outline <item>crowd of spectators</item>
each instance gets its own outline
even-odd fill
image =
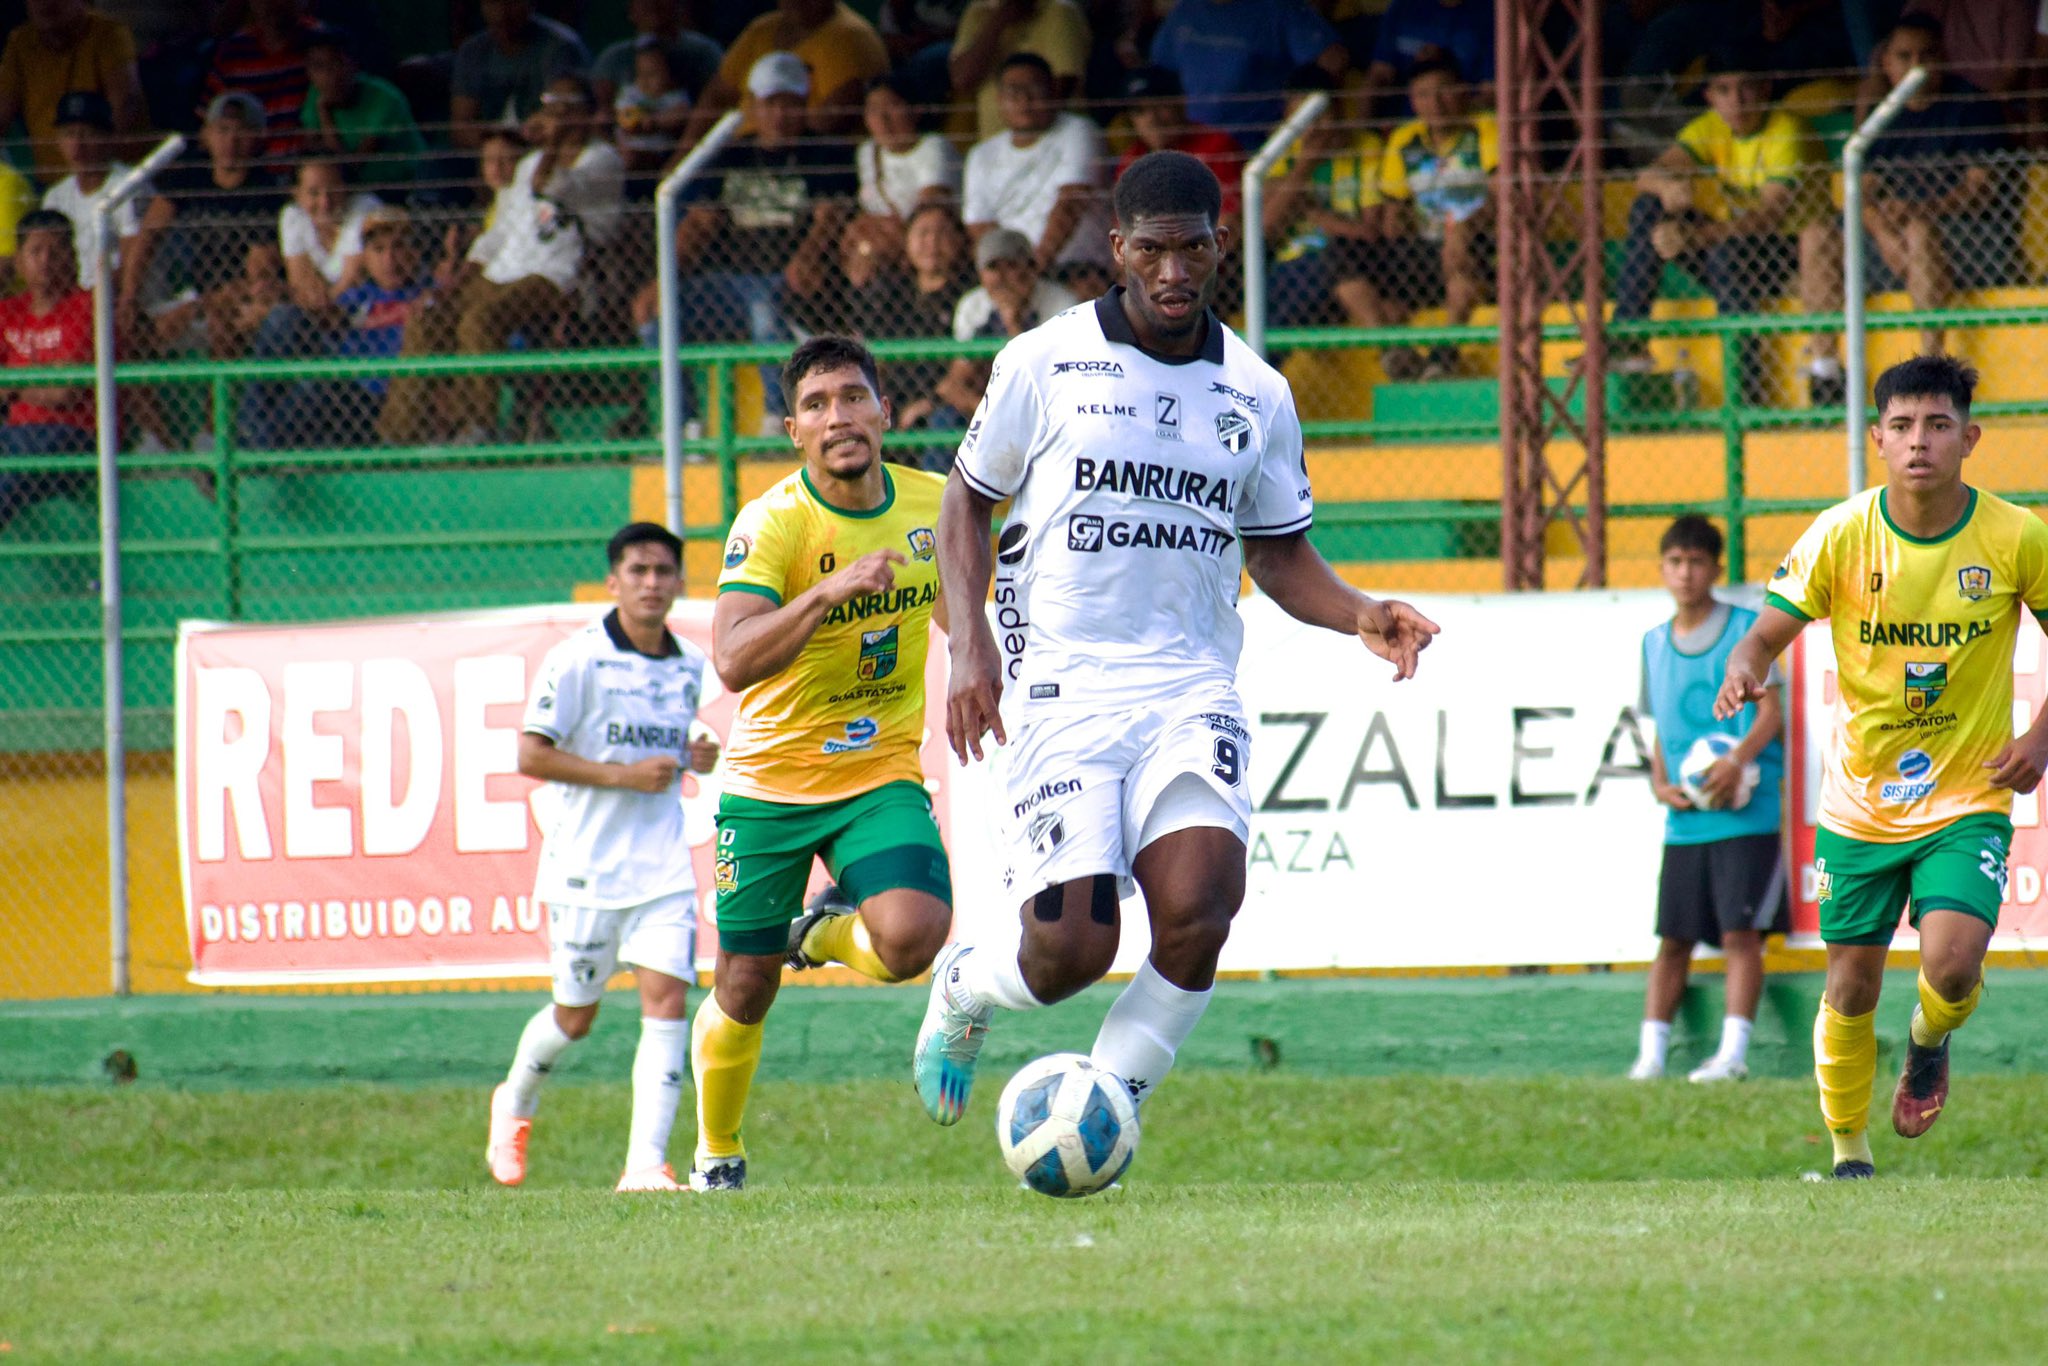
[[[1006,337],[1109,285],[1107,186],[1145,150],[1182,149],[1218,172],[1233,232],[1260,231],[1268,244],[1273,322],[1392,326],[1427,308],[1460,323],[1491,297],[1498,134],[1493,117],[1493,0],[872,0],[863,13],[842,0],[618,0],[574,4],[473,0],[480,26],[440,53],[395,55],[345,7],[316,0],[229,0],[186,6],[32,0],[0,52],[0,128],[15,139],[0,166],[0,273],[8,276],[7,364],[55,357],[76,297],[51,285],[53,222],[72,226],[61,258],[77,291],[96,284],[91,197],[175,127],[192,147],[119,212],[111,261],[120,347],[135,357],[403,357],[617,344],[651,336],[659,305],[647,204],[653,187],[729,109],[744,114],[740,132],[688,189],[677,238],[685,340],[780,341],[824,328],[924,337]],[[1677,273],[1693,275],[1723,310],[1749,311],[1790,290],[1816,312],[1839,306],[1841,243],[1805,104],[1777,102],[1797,81],[1774,73],[1832,67],[1842,117],[1865,110],[1915,64],[1937,72],[1873,152],[1864,213],[1877,288],[1903,288],[1921,308],[2020,275],[2019,198],[2001,162],[2043,105],[2033,54],[2048,50],[2048,3],[2008,0],[1606,0],[1607,71],[1616,148],[1637,147],[1639,193],[1615,251],[1615,316],[1643,318]],[[241,397],[238,440],[257,447],[488,442],[508,435],[496,380],[363,377],[342,382],[254,384]],[[986,370],[967,360],[897,366],[891,393],[904,425],[957,428],[978,400]],[[1258,224],[1237,223],[1244,161],[1280,119],[1317,92],[1330,106],[1270,172]],[[2,450],[63,448],[79,427],[67,395],[16,393]],[[194,439],[146,390],[124,397],[125,438],[147,449]],[[1427,379],[1460,372],[1457,349],[1393,347],[1382,356],[1390,376]],[[1815,336],[1806,352],[1814,402],[1840,401],[1833,341]],[[1761,398],[1761,367],[1745,361],[1745,383]],[[780,388],[763,383],[772,423]]]

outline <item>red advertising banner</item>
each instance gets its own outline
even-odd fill
[[[1794,642],[1790,660],[1789,778],[1793,857],[1798,872],[1792,918],[1794,938],[1818,942],[1818,916],[1813,865],[1823,755],[1829,742],[1837,690],[1833,652],[1827,622],[1809,625]],[[2042,821],[2043,791],[2015,796],[2013,813],[2015,833],[2008,869],[2007,891],[1993,948],[2014,949],[2048,939],[2048,828]],[[2024,613],[2014,656],[2014,733],[2025,731],[2048,698],[2048,638],[2032,616]],[[1911,947],[1915,936],[1902,919],[1900,943]]]
[[[545,975],[544,913],[532,895],[542,833],[551,815],[544,786],[517,774],[517,742],[527,692],[548,649],[608,607],[563,607],[327,625],[183,627],[179,639],[176,755],[183,882],[193,981],[204,986],[435,980]],[[706,930],[715,918],[710,864],[719,774],[684,776],[681,792]],[[936,704],[923,757],[942,826],[946,825],[942,648],[933,649],[927,681]],[[723,740],[734,700],[708,668],[697,724]],[[676,634],[710,653],[711,603],[685,600],[670,621]]]

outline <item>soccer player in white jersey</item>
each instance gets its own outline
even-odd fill
[[[1005,745],[1002,818],[1008,827],[1009,891],[1020,898],[1021,951],[951,944],[939,956],[913,1068],[921,1101],[941,1125],[960,1119],[993,1008],[1027,1009],[1066,998],[1105,975],[1118,948],[1120,896],[1131,878],[1144,892],[1152,933],[1151,954],[1105,1017],[1092,1056],[1143,1102],[1206,1009],[1220,952],[1246,888],[1250,742],[1234,681],[1243,628],[1236,607],[1241,570],[1294,618],[1358,637],[1406,680],[1438,627],[1405,603],[1376,600],[1344,584],[1306,539],[1313,509],[1298,418],[1288,385],[1210,311],[1219,259],[1228,242],[1216,177],[1192,155],[1162,150],[1138,159],[1116,184],[1111,247],[1120,284],[1095,303],[1071,308],[1004,347],[951,475],[938,528],[943,592],[950,601],[983,602],[990,588],[989,518],[999,500],[1013,500],[994,558],[995,630],[981,614],[963,614],[950,637],[949,741],[962,762],[983,757],[984,734]]]
[[[512,1187],[526,1179],[528,1143],[542,1083],[564,1051],[591,1031],[607,981],[621,963],[633,966],[642,1003],[641,1035],[632,1070],[633,1098],[627,1157],[619,1191],[684,1191],[665,1155],[683,1082],[688,1045],[687,984],[694,974],[695,885],[678,786],[680,770],[708,773],[718,760],[718,745],[689,735],[702,690],[706,656],[668,631],[666,621],[679,590],[681,541],[662,527],[641,521],[622,528],[609,542],[607,588],[617,608],[550,650],[528,703],[519,744],[519,771],[559,786],[560,816],[544,840],[535,894],[547,907],[554,999],[525,1025],[507,1079],[493,1091],[486,1159],[495,1180]]]

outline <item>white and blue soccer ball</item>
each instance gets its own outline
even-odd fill
[[[1722,733],[1710,733],[1695,740],[1682,761],[1676,783],[1696,808],[1702,810],[1722,809],[1711,800],[1702,785],[1708,772],[1716,762],[1728,756],[1739,744],[1737,737]],[[1760,767],[1754,761],[1744,765],[1735,797],[1727,809],[1740,809],[1746,806],[1760,780]]]
[[[1009,1081],[1000,1098],[997,1114],[998,1138],[1006,1164],[1029,1188],[1049,1196],[1071,1198],[1091,1195],[1113,1184],[1127,1169],[1135,1153],[1140,1132],[1136,1108],[1125,1082],[1077,1052],[1044,1056],[1026,1065]]]

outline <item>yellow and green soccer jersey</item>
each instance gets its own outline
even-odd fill
[[[1717,206],[1709,195],[1701,197],[1701,210],[1725,220],[1757,208],[1764,190],[1775,183],[1791,188],[1796,198],[1779,231],[1796,233],[1821,207],[1818,179],[1807,174],[1807,166],[1820,160],[1805,123],[1783,110],[1772,110],[1756,133],[1739,137],[1719,114],[1709,110],[1685,125],[1675,139],[1701,166],[1714,170],[1721,201]]]
[[[719,590],[757,593],[780,606],[874,549],[891,548],[905,556],[889,592],[859,597],[832,610],[789,668],[742,691],[725,752],[726,791],[766,801],[809,804],[843,800],[900,780],[923,782],[918,756],[925,729],[925,672],[929,625],[938,594],[936,531],[944,480],[922,471],[886,467],[884,504],[870,512],[836,509],[821,497],[801,468],[743,507],[729,535]]]
[[[1969,508],[1956,528],[1933,541],[1912,537],[1891,524],[1882,488],[1830,508],[1801,536],[1769,585],[1768,604],[1805,619],[1830,619],[1839,690],[1834,732],[1827,747],[1819,825],[1849,838],[1890,844],[1918,838],[1976,812],[2010,814],[2012,793],[1991,787],[1985,763],[2015,737],[2013,659],[2022,606],[2048,620],[2048,525],[2028,511],[1973,488]]]

